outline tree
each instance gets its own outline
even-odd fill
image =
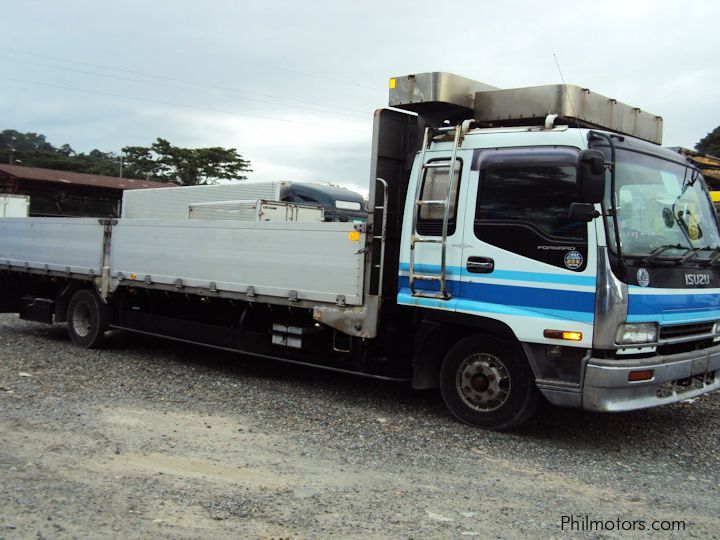
[[[7,130],[0,132],[0,163],[12,163],[20,165],[101,175],[118,176],[120,160],[118,156],[111,152],[107,153],[95,149],[86,154],[75,152],[68,143],[57,147],[47,142],[45,135],[34,133],[21,133],[15,130]]]
[[[714,156],[720,157],[720,126],[719,126],[709,133],[696,144],[695,149],[700,152]]]
[[[149,147],[131,146],[123,148],[127,176],[143,177],[172,182],[181,185],[198,185],[213,184],[222,179],[231,180],[243,180],[248,177],[243,173],[251,172],[250,162],[246,160],[233,148],[212,147],[191,149],[174,146],[164,139],[159,138]]]
[[[11,148],[17,151],[45,151],[52,152],[56,150],[51,144],[47,142],[45,135],[34,133],[21,133],[15,130],[6,129],[0,132],[0,148],[7,149]]]
[[[251,172],[250,165],[234,148],[213,147],[192,149],[173,146],[166,140],[159,138],[149,147],[126,147],[122,158],[124,162],[123,176],[127,178],[141,178],[168,181],[184,185],[215,184],[219,179],[242,180],[247,178],[244,173]],[[87,153],[77,153],[68,143],[57,147],[47,142],[45,135],[34,133],[23,133],[11,129],[0,131],[0,163],[13,163],[31,167],[37,167],[108,176],[120,176],[121,156],[95,149]]]

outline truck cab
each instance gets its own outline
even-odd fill
[[[521,90],[499,91],[480,88],[465,112],[475,115],[463,120],[460,115],[469,82],[446,74],[420,74],[399,84],[405,95],[398,97],[391,82],[391,104],[417,113],[413,120],[404,119],[407,140],[424,131],[418,150],[407,154],[412,163],[402,214],[395,300],[418,325],[417,343],[425,343],[432,352],[417,354],[413,381],[417,387],[439,386],[449,408],[461,421],[498,428],[510,427],[528,419],[540,394],[551,403],[594,411],[625,411],[679,401],[720,388],[720,239],[717,220],[702,177],[682,156],[659,146],[658,116],[637,116],[634,130],[611,122],[613,116],[590,111],[599,103],[618,103],[599,96],[563,108],[550,96],[559,113],[542,118],[547,109],[537,89],[529,89],[524,99]],[[383,146],[376,149],[379,173],[398,171],[399,153],[389,163]],[[397,130],[404,122],[394,111],[387,119],[379,112],[377,133],[383,132],[382,122]],[[588,157],[600,158],[599,174],[589,180],[585,165]],[[535,101],[541,125],[534,123],[527,104]],[[588,199],[587,191],[600,185],[601,193]],[[501,109],[504,118],[487,119]],[[452,95],[453,82],[463,89]],[[441,123],[443,112],[453,118]],[[445,340],[444,350],[435,343]]]
[[[324,220],[331,222],[365,222],[367,218],[367,210],[365,201],[361,195],[348,189],[331,185],[299,182],[287,182],[282,186],[280,196],[282,201],[295,203],[321,205],[324,210]]]

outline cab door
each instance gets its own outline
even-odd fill
[[[457,311],[496,319],[508,325],[521,342],[548,343],[544,335],[545,330],[565,330],[582,332],[582,345],[591,345],[595,302],[597,249],[592,223],[569,220],[568,213],[570,203],[578,201],[576,182],[577,148],[542,147],[475,150],[472,160],[465,211],[466,217],[463,243],[460,292],[456,307]]]

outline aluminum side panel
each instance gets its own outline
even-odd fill
[[[0,222],[0,263],[15,266],[23,266],[27,268],[92,275],[99,275],[102,265],[103,227],[95,218],[2,218]]]
[[[111,277],[116,285],[119,279],[128,279],[133,275],[135,280],[172,285],[181,280],[183,286],[207,288],[213,283],[217,290],[244,293],[252,286],[256,294],[288,298],[296,291],[298,299],[333,303],[343,294],[348,305],[362,305],[362,293],[364,254],[360,252],[365,243],[364,232],[358,240],[351,240],[349,234],[355,231],[355,225],[348,223],[255,223],[147,220],[121,220],[113,229],[113,242],[111,254]]]

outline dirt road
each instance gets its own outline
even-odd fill
[[[62,326],[45,327],[0,316],[0,538],[135,537],[382,538],[564,536],[594,520],[602,521],[604,530],[595,529],[588,537],[624,537],[628,535],[655,536],[654,525],[683,528],[660,537],[720,538],[720,395],[653,410],[617,415],[594,415],[548,407],[527,427],[512,433],[485,432],[462,425],[450,418],[436,392],[415,392],[402,385],[365,380],[120,334],[113,336],[108,350],[88,351],[71,346]]]

